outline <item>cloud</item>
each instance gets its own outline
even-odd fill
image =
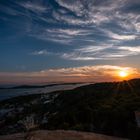
[[[58,18],[56,19],[59,20],[64,21],[71,24],[93,24],[97,25],[101,24],[105,22],[105,23],[109,21],[113,18],[111,12],[115,13],[117,9],[120,9],[120,4],[122,8],[126,1],[127,0],[121,1],[122,0],[115,1],[111,1],[107,0],[106,2],[100,1],[86,0],[88,1],[83,0],[79,0],[75,1],[74,0],[70,1],[60,0],[56,0],[57,3],[62,7],[68,10],[69,11],[73,12],[77,17],[82,17],[84,18],[76,18],[76,17],[67,15],[61,16],[57,13],[54,14],[54,18]]]
[[[100,46],[88,46],[78,49],[73,50],[71,53],[65,53],[62,55],[61,56],[62,58],[70,60],[109,60],[116,59],[128,56],[139,55],[140,53],[140,47],[138,46],[136,47],[132,46],[134,47],[126,46],[117,46],[104,44],[103,46],[103,44]]]
[[[98,46],[85,46],[78,49],[74,49],[74,50],[70,52],[70,51],[66,53],[67,52],[50,52],[45,49],[46,50],[44,50],[35,51],[29,54],[33,55],[50,55],[60,57],[67,60],[87,61],[90,60],[108,60],[119,59],[125,57],[137,55],[140,55],[140,46],[113,46],[113,44],[107,45],[109,44],[100,43],[100,45]]]
[[[17,3],[26,9],[32,11],[36,13],[43,13],[47,10],[47,6],[46,8],[42,3],[36,2],[31,2],[29,1],[25,2]]]
[[[31,83],[50,82],[91,82],[95,82],[108,81],[119,80],[118,73],[122,70],[127,71],[129,74],[129,78],[139,77],[140,75],[139,71],[137,69],[130,67],[124,67],[108,65],[97,65],[93,66],[88,66],[78,67],[66,68],[52,69],[44,70],[37,72],[31,72],[17,73],[13,73],[3,72],[5,73],[0,72],[0,83],[6,83],[4,82],[11,83],[17,83],[15,82],[24,83]],[[3,78],[4,77],[6,78]]]
[[[129,47],[125,46],[127,47],[119,47],[119,49],[126,50],[133,53],[137,55],[140,54],[140,46],[134,47]]]
[[[4,12],[8,14],[15,15],[17,19],[26,18],[26,22],[18,22],[18,27],[25,31],[27,30],[26,37],[32,37],[41,41],[46,41],[46,44],[52,42],[57,46],[59,42],[59,47],[64,46],[69,47],[69,52],[64,50],[60,53],[60,57],[69,60],[104,60],[117,59],[123,57],[135,55],[139,55],[138,46],[134,43],[136,42],[140,43],[139,38],[140,40],[140,15],[139,13],[140,11],[138,7],[140,3],[138,0],[119,0],[115,1],[111,0],[57,0],[52,1],[54,2],[42,0],[36,1],[28,1],[26,0],[22,2],[16,1],[14,6],[12,3],[9,7],[4,6],[0,7],[0,11]],[[48,55],[48,52],[41,50],[41,52],[34,52],[34,55]],[[24,23],[27,26],[23,26]],[[10,19],[13,20],[13,18]],[[23,29],[26,28],[26,30]]]
[[[74,43],[76,39],[77,40],[81,38],[84,38],[85,36],[90,35],[90,33],[88,29],[82,29],[74,28],[76,29],[72,28],[73,29],[65,28],[48,28],[50,29],[44,28],[40,28],[39,32],[37,29],[38,34],[37,32],[36,34],[36,29],[35,32],[31,33],[30,36],[35,37],[42,40],[55,42],[63,44],[68,44],[72,42]],[[86,39],[85,40],[86,42]]]
[[[89,33],[89,31],[88,30],[80,29],[67,29],[58,28],[54,29],[47,29],[45,30],[49,33],[55,34],[59,34],[60,36],[60,34],[70,36],[83,35],[88,35]]]
[[[29,55],[38,56],[61,56],[63,54],[60,52],[52,52],[45,49],[41,50],[37,50],[30,53],[29,54]]]
[[[35,51],[30,54],[33,55],[49,55],[51,53],[46,50],[38,50],[40,51]]]
[[[56,0],[58,6],[55,10],[53,7],[51,14],[52,19],[54,20],[56,24],[60,23],[65,26],[66,25],[70,25],[70,27],[64,28],[57,27],[53,28],[40,27],[34,30],[38,30],[38,32],[32,33],[32,36],[43,40],[55,42],[67,45],[72,44],[70,45],[74,45],[78,43],[81,38],[86,42],[91,43],[90,41],[87,41],[92,39],[98,41],[102,36],[103,41],[107,42],[116,40],[120,43],[124,43],[122,42],[132,40],[138,39],[139,35],[139,20],[140,16],[137,14],[132,12],[126,13],[124,9],[131,3],[133,6],[134,2],[129,1],[129,2],[126,0],[122,1],[120,0],[116,1],[112,1],[108,0],[103,2],[103,1],[84,0],[70,1],[60,0]],[[131,8],[130,10],[134,11]],[[47,18],[46,16],[46,20],[47,22]],[[76,26],[76,28],[74,27],[72,26]],[[64,12],[59,12],[62,11]]]
[[[63,0],[56,0],[57,3],[61,6],[71,11],[77,15],[77,16],[81,16],[83,12],[84,8],[84,5],[80,2],[82,1],[77,0],[77,1],[70,0],[72,1],[67,1],[67,2]]]
[[[123,35],[125,34],[118,34],[108,30],[103,30],[104,33],[109,37],[113,39],[120,40],[120,41],[124,40],[122,41],[129,40],[135,40],[137,37],[137,35],[133,34],[128,35],[130,34]]]
[[[139,3],[139,2],[135,0],[135,1],[124,0],[112,1],[109,0],[105,1],[89,0],[85,1],[85,0],[70,1],[60,0],[56,0],[57,3],[62,7],[70,11],[77,16],[67,15],[62,15],[54,11],[53,16],[55,18],[59,21],[74,25],[78,25],[83,26],[81,25],[88,26],[100,26],[100,27],[105,24],[116,24],[125,31],[126,31],[130,32],[134,30],[138,31],[139,27],[137,27],[139,20],[140,17],[138,13],[139,13],[140,11],[138,9],[136,13],[134,12],[135,8]],[[122,36],[121,40],[123,38],[125,39],[134,38],[133,35],[128,37],[123,35]],[[125,7],[129,7],[128,10],[129,11],[123,10],[127,8]],[[112,27],[107,27],[107,29],[110,28],[112,28],[115,25],[111,25]],[[114,36],[116,37],[120,39],[119,36]],[[133,7],[132,9],[130,6],[130,5]],[[121,34],[119,34],[120,35],[121,37]]]

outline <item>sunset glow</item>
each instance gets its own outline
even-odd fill
[[[120,71],[119,74],[120,77],[123,78],[127,77],[128,76],[128,72],[124,71]]]
[[[140,0],[117,0],[119,1],[109,0],[105,1],[101,0],[27,0],[1,0],[0,3],[0,75],[0,85],[37,83],[56,82],[97,82],[126,80],[140,77],[140,67],[139,63],[140,57],[140,25],[139,18],[140,12],[139,8]]]
[[[97,139],[108,139],[112,140],[117,139],[140,139],[140,47],[140,0],[0,0],[0,140],[13,139],[33,139],[37,139],[42,140],[47,138],[52,140],[59,139],[74,139],[78,140]],[[75,129],[76,132],[67,132]]]

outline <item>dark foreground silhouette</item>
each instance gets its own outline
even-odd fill
[[[24,132],[39,129],[43,129],[54,130],[58,129],[87,131],[120,137],[123,137],[138,140],[140,139],[140,129],[138,126],[139,117],[135,115],[139,114],[140,108],[140,79],[134,79],[129,81],[117,82],[99,83],[85,86],[74,89],[75,90],[53,92],[49,94],[43,94],[24,96],[14,98],[0,102],[0,109],[4,112],[1,112],[0,119],[1,119],[0,126],[0,135],[15,133],[20,132]]]

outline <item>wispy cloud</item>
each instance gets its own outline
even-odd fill
[[[45,49],[46,50],[43,50],[35,51],[29,54],[34,55],[50,55],[60,57],[67,60],[81,60],[85,61],[92,60],[108,60],[119,59],[123,57],[133,56],[138,55],[140,55],[140,46],[114,46],[113,44],[107,45],[109,44],[100,43],[100,46],[85,46],[78,49],[74,49],[73,51],[67,53],[67,52],[50,52]]]
[[[103,28],[103,32],[110,38],[122,41],[129,40],[133,40],[137,38],[138,36],[134,34],[123,34],[119,33],[121,34],[115,33],[109,30],[104,30]]]
[[[140,46],[134,47],[130,47],[124,46],[126,47],[119,47],[119,49],[126,50],[133,53],[137,55],[140,54]]]
[[[29,35],[43,40],[55,42],[63,44],[70,44],[68,43],[73,42],[74,44],[75,40],[77,40],[82,37],[83,39],[86,36],[91,34],[89,30],[85,29],[80,29],[76,28],[78,29],[74,28],[76,29],[72,28],[73,29],[65,28],[48,28],[50,29],[45,28],[40,28],[40,30],[42,30],[37,33],[32,33]],[[85,40],[86,42],[86,39]]]
[[[34,11],[32,12],[39,13],[44,13],[47,9],[47,7],[43,5],[43,4],[38,1],[39,2],[34,2],[27,1],[18,3],[19,4],[27,10]]]
[[[29,54],[34,55],[49,55],[51,53],[46,50],[38,50],[40,51],[35,51]]]
[[[89,34],[89,30],[79,29],[67,29],[57,28],[59,29],[55,28],[57,29],[46,29],[47,32],[54,34],[58,34],[61,35],[59,34],[71,36],[82,35],[88,35]]]
[[[65,21],[71,24],[93,24],[98,25],[105,22],[105,23],[108,22],[114,18],[113,16],[116,12],[118,10],[125,5],[126,0],[122,1],[121,0],[115,1],[108,1],[108,0],[104,2],[102,1],[97,1],[89,0],[85,1],[85,0],[70,1],[60,0],[56,0],[57,3],[62,7],[68,10],[69,11],[73,12],[77,17],[84,17],[82,18],[76,18],[73,16],[66,15],[62,16],[59,15],[59,13],[57,13],[56,12],[54,17],[56,17],[58,21],[59,20]]]
[[[139,15],[133,12],[127,13],[123,10],[126,7],[131,3],[132,5],[136,3],[132,2],[127,3],[129,2],[127,0],[121,1],[122,0],[114,1],[104,1],[106,2],[88,0],[87,2],[83,0],[71,1],[60,0],[56,0],[56,1],[59,6],[59,8],[55,10],[52,10],[52,16],[56,22],[60,22],[65,25],[66,24],[70,25],[72,27],[62,28],[47,28],[47,29],[43,27],[41,32],[31,34],[33,35],[33,36],[43,40],[55,42],[65,44],[70,44],[75,46],[75,43],[77,48],[82,47],[77,45],[79,41],[80,40],[87,42],[89,46],[97,47],[97,50],[102,47],[104,50],[104,46],[98,46],[97,43],[93,44],[93,41],[103,41],[106,43],[108,42],[107,46],[110,46],[110,42],[116,42],[111,46],[111,50],[114,45],[114,52],[116,49],[116,54],[113,55],[116,56],[125,56],[127,55],[118,54],[119,53],[117,52],[122,52],[122,49],[121,51],[117,49],[120,44],[123,44],[123,42],[128,41],[139,39]],[[96,57],[95,57],[87,56],[87,59],[101,59]],[[80,56],[79,56],[78,60],[82,60]],[[64,12],[57,12],[59,11],[63,10],[62,11]],[[74,14],[70,14],[71,11]],[[74,29],[73,26],[77,26]],[[87,46],[88,45],[83,46],[86,48]],[[72,52],[73,55],[76,52]],[[66,57],[66,54],[64,54],[64,57]],[[88,40],[93,40],[92,42]],[[111,53],[110,56],[113,56]],[[123,46],[127,46],[126,44]],[[99,39],[102,38],[103,40]],[[85,58],[82,59],[85,60]]]
[[[72,51],[74,52],[69,53],[65,53],[62,55],[61,56],[62,58],[72,60],[109,60],[116,59],[128,56],[139,55],[140,53],[140,47],[138,46],[136,47],[132,46],[134,47],[126,46],[117,46],[109,45],[111,46],[107,45],[104,45],[100,46],[90,46],[84,47],[80,49],[76,49]]]
[[[128,56],[136,55],[140,54],[139,50],[139,46],[136,45],[134,41],[140,43],[140,11],[136,6],[140,4],[139,0],[116,0],[118,1],[108,0],[104,1],[100,0],[55,0],[52,2],[43,0],[35,1],[28,1],[26,0],[22,2],[16,0],[14,5],[8,7],[4,6],[0,7],[0,11],[4,12],[10,15],[13,15],[20,19],[26,17],[26,21],[21,24],[18,24],[18,28],[28,32],[25,33],[27,37],[32,37],[41,41],[52,42],[57,46],[59,42],[59,46],[64,45],[69,47],[69,52],[64,50],[60,53],[60,57],[65,59],[72,60],[94,60],[115,59]],[[46,55],[49,53],[42,50],[39,52],[34,52],[34,55]],[[24,27],[23,24],[29,25]],[[22,29],[26,27],[26,30]],[[13,20],[13,18],[10,19]]]

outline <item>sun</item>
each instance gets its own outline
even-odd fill
[[[122,70],[122,71],[119,72],[119,76],[122,78],[124,78],[128,76],[128,73],[127,72]]]

